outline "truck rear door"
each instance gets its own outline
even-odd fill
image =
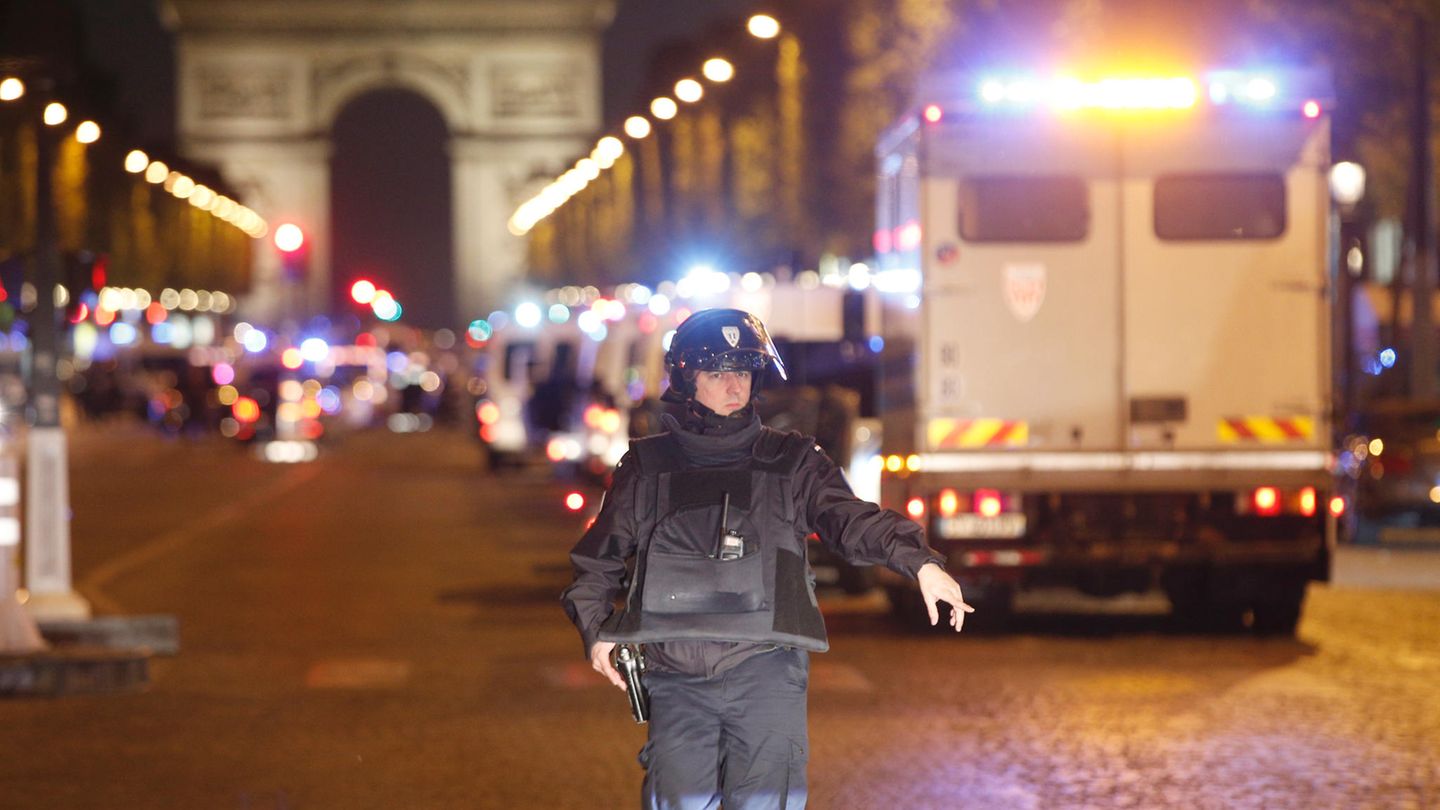
[[[925,344],[920,383],[923,439],[929,452],[1014,447],[1045,449],[1114,449],[1121,443],[1121,332],[1119,260],[1120,221],[1116,134],[1109,124],[1056,118],[1017,116],[1002,120],[966,120],[932,129],[923,148],[923,181]]]
[[[1251,449],[1274,446],[1324,448],[1328,443],[1329,338],[1325,281],[1328,145],[1327,121],[1291,115],[1255,117],[1214,115],[1154,121],[1124,130],[1122,154],[1124,179],[1122,266],[1124,380],[1128,417],[1127,446],[1136,449]]]

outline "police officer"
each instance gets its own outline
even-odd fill
[[[951,623],[958,632],[970,607],[915,523],[853,496],[839,469],[808,437],[764,428],[754,410],[754,395],[765,385],[787,378],[783,364],[760,319],[739,309],[697,311],[678,327],[665,358],[671,384],[663,399],[686,406],[683,419],[662,415],[665,432],[635,441],[617,467],[599,515],[571,553],[575,577],[561,598],[594,668],[623,690],[626,685],[610,659],[616,643],[643,644],[650,705],[649,738],[641,752],[643,808],[684,809],[802,808],[806,799],[808,653],[829,648],[804,545],[812,533],[852,563],[881,564],[917,580],[933,625],[938,622],[938,601],[952,605]]]

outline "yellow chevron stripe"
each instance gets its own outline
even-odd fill
[[[1003,426],[1003,422],[997,419],[987,418],[975,420],[968,425],[961,436],[958,445],[962,447],[978,447],[985,446]]]
[[[1029,444],[1028,422],[1017,422],[1014,429],[1007,438],[1005,444],[1008,446],[1023,446]]]
[[[927,437],[931,447],[940,448],[947,445],[946,439],[956,427],[957,420],[943,418],[931,419],[927,426]]]
[[[1314,434],[1314,419],[1310,417],[1287,417],[1285,420],[1299,436],[1291,436],[1280,424],[1280,420],[1273,417],[1252,417],[1234,417],[1230,420],[1221,419],[1217,423],[1217,437],[1221,442],[1230,443],[1281,444],[1296,441],[1302,441],[1312,438]],[[1240,421],[1253,436],[1242,435],[1229,421]]]

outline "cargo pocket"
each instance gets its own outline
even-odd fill
[[[764,606],[763,557],[760,553],[751,553],[734,560],[720,560],[708,557],[652,549],[648,555],[642,603],[644,611],[657,614],[676,613],[742,613],[760,610]]]

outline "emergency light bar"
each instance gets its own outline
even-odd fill
[[[1059,112],[1091,110],[1116,112],[1179,111],[1200,108],[1302,113],[1307,118],[1316,118],[1334,102],[1330,80],[1323,71],[1310,69],[1279,69],[1263,71],[1225,69],[1205,72],[1194,76],[1114,76],[1089,80],[1063,74],[1048,78],[1031,74],[989,75],[966,73],[937,73],[922,79],[915,109],[924,109],[923,118],[933,125],[952,113],[1012,112],[1020,113],[1044,110]]]

